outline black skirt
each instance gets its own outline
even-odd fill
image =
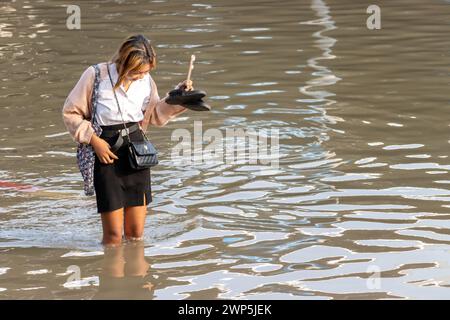
[[[113,164],[107,164],[101,163],[96,154],[95,156],[94,175],[94,185],[96,197],[98,213],[108,212],[122,208],[133,206],[140,206],[147,205],[152,202],[151,185],[151,175],[150,168],[141,170],[135,170],[131,168],[128,158],[128,143],[126,138],[124,138],[124,143],[119,150],[115,152],[119,159],[114,159]],[[137,130],[129,134],[132,141],[142,141],[144,138],[141,131]],[[106,141],[112,146],[118,137],[103,137],[103,133],[100,137]],[[123,124],[102,127],[102,129],[123,129]],[[135,123],[126,123],[127,128]]]

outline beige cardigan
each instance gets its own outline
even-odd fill
[[[75,142],[89,144],[92,136],[94,134],[94,130],[90,121],[91,113],[91,97],[95,76],[95,69],[91,66],[84,71],[79,80],[66,99],[62,111],[63,121],[71,136]],[[144,119],[138,123],[145,132],[149,124],[161,127],[166,125],[171,119],[188,110],[187,108],[179,105],[170,105],[165,102],[165,97],[161,100],[158,94],[157,87],[153,79],[151,79],[151,97],[144,113]],[[105,62],[99,64],[100,70],[100,78],[103,79],[108,76]]]

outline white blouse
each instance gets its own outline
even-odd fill
[[[151,94],[151,77],[148,72],[142,79],[132,81],[127,92],[122,85],[115,91],[119,102],[123,117],[125,122],[138,122],[143,120],[144,116],[143,112],[148,104]],[[121,124],[122,120],[112,88],[109,76],[107,76],[99,82],[99,87],[98,98],[95,118],[100,126],[109,125]],[[115,64],[109,64],[109,68],[113,82],[116,83],[118,78],[118,73]]]

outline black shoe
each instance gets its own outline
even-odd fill
[[[176,105],[180,105],[194,103],[200,100],[206,96],[206,92],[201,90],[194,90],[188,91],[181,89],[175,89],[171,91],[170,91],[168,96],[165,101],[169,104]]]
[[[191,110],[196,111],[210,111],[211,109],[211,107],[202,100],[199,100],[197,101],[185,104],[180,104],[183,106]]]

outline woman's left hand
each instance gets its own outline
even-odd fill
[[[192,80],[185,80],[181,82],[176,86],[176,89],[182,89],[186,91],[190,91],[194,90],[193,85],[193,84]]]

